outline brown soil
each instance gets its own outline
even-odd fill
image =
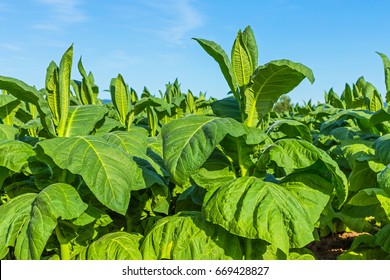
[[[342,232],[344,233],[339,233],[322,238],[320,241],[315,241],[307,245],[307,249],[308,248],[313,251],[316,256],[318,260],[336,260],[338,256],[344,252],[349,249],[355,237],[360,235],[363,233],[349,232]]]

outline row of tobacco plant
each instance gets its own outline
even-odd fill
[[[39,90],[15,78],[0,76],[0,230],[0,259],[232,259],[316,259],[307,244],[343,230],[361,233],[339,259],[389,259],[390,253],[390,112],[377,89],[361,77],[339,95],[332,90],[326,93],[324,103],[314,104],[310,101],[278,113],[272,109],[280,97],[288,93],[305,79],[314,83],[313,72],[304,65],[288,60],[276,60],[258,66],[258,50],[253,32],[249,26],[236,35],[230,58],[216,42],[198,38],[194,39],[218,64],[227,83],[230,95],[222,100],[182,92],[177,80],[156,97],[145,88],[140,96],[118,75],[110,84],[111,101],[103,104],[92,73],[87,73],[80,58],[77,66],[82,80],[72,80],[73,45],[65,52],[59,64],[51,62],[47,69],[45,88]],[[386,55],[379,53],[385,69],[386,101],[390,100],[390,63]]]

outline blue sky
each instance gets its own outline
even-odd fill
[[[195,37],[216,41],[230,56],[230,50],[238,30],[250,25],[254,31],[259,49],[259,65],[275,59],[288,59],[305,64],[313,70],[316,80],[313,86],[306,79],[289,95],[294,102],[312,99],[323,100],[323,93],[332,87],[340,95],[346,83],[353,83],[362,75],[384,95],[385,87],[382,61],[375,51],[383,52],[390,57],[390,25],[389,21],[390,1],[385,0],[347,1],[340,0],[314,1],[254,0],[250,1],[162,0],[95,1],[87,0],[0,0],[0,75],[13,77],[40,88],[44,86],[46,69],[52,59],[59,63],[63,52],[74,43],[73,79],[81,79],[75,67],[81,55],[86,71],[92,71],[101,93],[98,97],[107,98],[108,94],[103,90],[108,89],[111,78],[121,73],[127,83],[140,93],[145,85],[153,94],[158,95],[158,90],[165,90],[165,84],[178,78],[184,92],[190,89],[195,95],[202,91],[213,97],[222,98],[227,95],[228,87],[217,65],[191,37]]]

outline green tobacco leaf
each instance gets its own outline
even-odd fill
[[[271,145],[267,148],[261,156],[258,162],[258,166],[260,170],[266,170],[268,166],[272,166],[274,169],[283,168],[287,175],[302,169],[314,171],[320,174],[334,184],[340,207],[346,201],[348,190],[348,182],[346,177],[336,162],[324,151],[316,147],[312,144],[306,141],[294,139],[282,139]]]
[[[350,187],[350,191],[359,191],[360,189],[374,187],[376,186],[376,173],[371,167],[368,160],[362,160],[363,157],[369,157],[374,155],[375,150],[369,146],[365,144],[357,144],[347,145],[342,148],[344,154],[347,159],[350,166],[352,170],[348,178]]]
[[[87,206],[81,199],[74,187],[63,183],[57,183],[51,185],[43,190],[38,194],[24,194],[16,197],[0,207],[0,215],[3,217],[0,223],[0,258],[3,258],[8,251],[8,247],[15,247],[15,255],[16,259],[39,259],[44,249],[49,238],[53,233],[53,231],[57,225],[57,219],[60,218],[66,220],[77,218],[82,213],[86,210]]]
[[[370,99],[369,105],[370,103],[370,108],[369,108],[371,112],[375,112],[383,108],[384,106],[383,101],[381,96],[377,90],[374,90]]]
[[[227,157],[223,152],[216,148],[211,155],[201,167],[196,174],[192,175],[192,178],[198,186],[208,190],[218,186],[220,186],[230,182],[231,181],[236,178],[236,176],[231,164],[231,163]]]
[[[232,118],[240,122],[242,122],[242,118],[238,102],[237,101],[234,97],[226,97],[226,98],[219,100],[214,101],[211,105],[213,111],[216,116],[221,117],[227,117]]]
[[[112,80],[110,89],[111,93],[111,98],[114,106],[118,112],[119,114],[121,123],[125,126],[126,126],[126,120],[127,116],[130,111],[130,98],[128,88],[123,78],[119,73],[117,77],[117,78]]]
[[[208,116],[198,116],[194,115],[170,122],[162,128],[161,132],[163,140],[163,152],[165,165],[175,183],[181,185],[186,184],[191,176],[198,171],[200,167],[204,164],[215,148],[218,143],[228,134],[237,137],[246,134],[243,125],[234,120],[227,118],[220,118]]]
[[[21,141],[13,140],[0,140],[0,166],[5,167],[12,171],[17,173],[21,172],[23,168],[28,164],[28,159],[36,154],[31,146]]]
[[[64,137],[81,136],[91,134],[95,128],[98,122],[101,121],[108,112],[107,108],[101,106],[95,105],[81,105],[77,106],[70,106],[69,108],[68,117],[66,123],[63,134]]]
[[[239,87],[245,86],[249,84],[251,76],[253,72],[251,57],[247,48],[243,41],[243,34],[240,30],[235,40],[233,45],[231,54],[232,62],[232,67]]]
[[[285,182],[281,185],[284,187],[299,201],[302,206],[307,212],[309,216],[310,220],[310,224],[314,225],[319,219],[322,212],[328,203],[330,198],[329,194],[324,193],[323,186],[321,186],[321,189],[317,189],[313,188],[311,184],[306,184],[303,182],[293,181]],[[324,181],[326,181],[318,176],[316,177],[312,177]]]
[[[80,59],[78,63],[78,69],[82,77],[82,81],[80,91],[80,98],[82,102],[82,104],[86,105],[87,104],[95,104],[95,100],[94,93],[92,88],[93,82],[91,83],[91,80],[94,81],[93,80],[93,75],[90,81],[90,78],[89,78],[83,66],[81,56]]]
[[[14,96],[23,101],[29,102],[36,106],[40,116],[42,125],[43,125],[47,132],[51,137],[55,137],[57,135],[55,130],[54,125],[52,118],[52,113],[50,110],[49,106],[42,93],[34,87],[30,86],[19,80],[12,78],[0,76],[0,89],[4,89]]]
[[[45,84],[46,96],[48,104],[52,113],[53,119],[54,124],[57,126],[59,125],[60,117],[60,105],[58,79],[59,71],[57,64],[53,61],[51,61],[46,71],[46,79]]]
[[[59,138],[42,141],[37,145],[37,151],[38,155],[44,154],[52,159],[56,165],[63,169],[67,169],[74,174],[81,175],[86,184],[99,201],[109,208],[121,214],[125,214],[127,210],[130,198],[130,191],[146,188],[144,180],[142,176],[142,169],[138,167],[132,158],[116,146],[102,139],[91,136],[79,136],[68,138]]]
[[[302,80],[306,77],[312,84],[314,81],[314,77],[312,71],[307,67],[301,64],[286,60],[276,60],[268,63],[263,66],[258,67],[255,71],[252,77],[253,85],[245,91],[246,99],[246,106],[245,111],[247,115],[246,124],[249,126],[257,126],[262,117],[272,110],[273,104],[277,102],[281,95],[286,94],[299,85]]]
[[[285,120],[279,120],[275,122],[268,128],[266,132],[274,141],[283,138],[289,138],[300,137],[300,138],[309,142],[312,142],[312,138],[310,130],[307,125],[304,124],[294,120],[283,119]]]
[[[189,212],[181,212],[175,215],[163,218],[157,221],[157,222],[145,237],[141,245],[141,250],[144,259],[149,260],[171,259],[174,260],[214,260],[237,259],[242,259],[242,253],[239,240],[236,236],[232,235],[223,229],[208,222],[203,219],[200,212],[193,211]]]
[[[385,80],[386,90],[389,94],[390,90],[390,61],[386,55],[382,53],[377,52],[377,54],[381,57],[384,67]],[[386,102],[390,102],[390,99],[387,93],[386,95]]]
[[[257,45],[253,31],[250,26],[248,26],[244,29],[242,38],[245,45],[250,55],[252,64],[252,69],[256,69],[258,65],[258,49]]]
[[[364,206],[368,207],[372,205],[378,205],[383,211],[385,216],[390,220],[390,197],[386,194],[384,190],[377,188],[369,188],[361,190],[357,193],[357,194],[352,197],[348,203],[348,205],[356,206],[360,207],[364,207]],[[372,217],[373,216],[380,213],[372,213]]]
[[[79,259],[84,260],[142,260],[142,256],[139,250],[140,242],[142,235],[135,233],[119,232],[115,232],[106,234],[102,237],[95,241],[80,253]]]
[[[382,136],[377,139],[374,144],[375,151],[375,155],[379,158],[380,162],[386,165],[390,164],[390,134],[388,134],[383,136]]]
[[[14,118],[21,104],[20,100],[11,95],[0,95],[0,118],[4,124],[12,126],[14,123]]]
[[[68,49],[64,54],[60,62],[58,78],[58,92],[59,96],[58,97],[59,101],[58,105],[59,111],[59,123],[57,128],[57,132],[58,136],[64,136],[66,124],[68,116],[69,109],[70,103],[70,80],[72,67],[73,49],[73,45],[68,48]]]
[[[390,197],[390,164],[388,165],[387,165],[385,169],[377,174],[377,180],[379,185],[384,192]]]
[[[205,219],[213,223],[221,226],[230,232],[237,235],[252,239],[262,239],[272,244],[281,249],[284,253],[288,254],[290,248],[300,248],[306,245],[314,239],[312,232],[314,229],[311,219],[307,212],[297,199],[287,190],[283,187],[270,182],[266,182],[254,177],[241,177],[228,184],[212,190],[207,193],[204,199],[203,210],[203,215]]]
[[[17,133],[18,135],[19,130],[16,128],[8,125],[2,124],[0,124],[0,140],[15,140]]]
[[[351,88],[348,84],[346,84],[342,95],[342,99],[345,101],[346,109],[353,109],[353,96]]]
[[[138,127],[134,127],[127,131],[116,131],[107,134],[102,137],[107,140],[107,141],[114,144],[131,156],[134,156],[145,161],[160,175],[164,177],[169,175],[166,170],[149,156],[147,155],[148,143],[148,132],[146,129]]]
[[[337,113],[329,117],[326,121],[322,123],[320,128],[320,132],[327,135],[334,129],[338,127],[349,126],[358,126],[362,131],[367,132],[371,132],[373,127],[371,123],[370,124],[370,119],[373,113],[365,110],[342,110]],[[352,120],[349,122],[347,121]],[[353,125],[350,124],[353,123]]]
[[[193,38],[194,40],[198,42],[203,49],[218,63],[223,74],[228,84],[230,89],[233,93],[237,91],[237,84],[236,80],[231,64],[227,55],[223,49],[217,44],[215,42],[203,39]]]
[[[390,254],[390,224],[388,224],[381,229],[379,231],[375,236],[375,243],[380,246],[383,250],[389,254]]]

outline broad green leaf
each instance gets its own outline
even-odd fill
[[[271,139],[276,140],[283,138],[291,138],[298,137],[309,142],[312,142],[312,136],[310,131],[308,127],[304,124],[295,120],[283,119],[284,120],[279,120],[275,122],[268,128],[266,132],[271,138]]]
[[[328,99],[327,103],[328,103],[334,107],[336,108],[345,109],[344,103],[342,102],[338,96],[334,91],[332,87],[328,93]]]
[[[242,254],[239,239],[225,230],[206,221],[202,217],[200,212],[193,211],[189,212],[181,212],[175,215],[160,219],[146,235],[141,245],[140,250],[144,259],[149,260],[169,259],[176,260],[214,260],[237,259],[242,259]]]
[[[58,136],[64,136],[69,109],[70,103],[70,80],[72,67],[73,49],[73,45],[68,48],[68,49],[64,54],[60,62],[58,78],[59,108],[59,123],[57,129]]]
[[[380,162],[386,165],[390,164],[390,134],[388,134],[383,136],[382,136],[377,139],[374,144],[375,151],[375,155],[379,158]]]
[[[169,175],[167,171],[147,154],[148,144],[148,132],[146,129],[138,127],[134,127],[127,131],[116,131],[107,134],[102,137],[107,140],[107,141],[114,144],[120,148],[126,153],[131,156],[137,157],[136,158],[137,163],[141,162],[137,158],[147,162],[151,167],[152,170],[156,172],[161,176],[164,177]],[[142,164],[145,166],[147,164]]]
[[[0,95],[0,118],[4,124],[12,126],[14,123],[14,118],[21,104],[20,100],[11,95]]]
[[[64,128],[63,136],[66,137],[79,136],[91,134],[94,130],[98,122],[102,120],[108,111],[105,107],[100,106],[96,105],[81,105],[77,106],[70,106],[69,108],[68,117],[66,121],[66,124]]]
[[[116,146],[102,139],[91,136],[78,136],[69,138],[58,138],[42,141],[37,144],[37,154],[43,158],[43,154],[51,158],[56,165],[63,169],[67,169],[74,174],[80,174],[88,187],[100,202],[112,210],[124,215],[128,207],[131,191],[146,188],[145,182],[142,176],[142,169],[138,167],[132,158]]]
[[[2,124],[0,124],[0,140],[15,140],[17,133],[18,135],[19,130],[16,128],[8,125]]]
[[[207,116],[201,116],[193,115],[173,121],[164,126],[161,132],[163,140],[163,152],[165,165],[173,180],[176,184],[183,185],[187,183],[191,175],[197,172],[211,154],[219,142],[228,134],[236,137],[246,134],[243,125],[232,119]]]
[[[367,160],[362,160],[363,157],[373,156],[376,153],[374,149],[364,144],[360,144],[356,143],[351,145],[344,146],[342,149],[344,154],[347,159],[350,166],[352,170],[348,178],[349,181],[350,191],[359,191],[360,189],[367,188],[375,187],[377,182],[376,177],[376,171],[372,170],[370,165]]]
[[[0,76],[0,89],[4,89],[14,96],[23,101],[29,102],[36,106],[40,116],[42,125],[43,125],[47,132],[51,137],[55,137],[57,135],[55,130],[51,112],[49,106],[47,102],[44,98],[43,94],[34,87],[30,86],[19,80],[12,78]]]
[[[258,162],[258,167],[262,170],[266,170],[267,166],[269,166],[275,169],[283,168],[286,175],[304,169],[307,171],[314,171],[326,179],[333,183],[339,202],[340,208],[347,198],[348,188],[348,182],[346,177],[336,162],[324,151],[315,147],[314,145],[306,141],[294,139],[283,139],[278,141],[274,144],[267,147],[267,148],[261,156]]]
[[[388,165],[387,165],[385,169],[377,174],[377,180],[380,187],[390,198],[390,164]]]
[[[215,149],[211,155],[197,172],[191,176],[197,185],[203,188],[208,190],[213,188],[219,186],[223,185],[231,181],[236,178],[236,176],[231,163],[227,157],[219,149]]]
[[[60,121],[60,105],[59,82],[59,69],[57,65],[54,61],[51,61],[46,71],[46,79],[45,83],[46,95],[47,101],[53,116],[53,121],[56,126],[58,126]]]
[[[66,220],[77,218],[82,213],[86,210],[87,206],[81,199],[74,187],[63,183],[58,183],[51,185],[43,190],[38,194],[24,194],[16,197],[0,207],[0,214],[3,218],[0,223],[0,257],[3,258],[9,247],[15,247],[15,257],[18,259],[39,259],[44,249],[49,238],[53,233],[53,231],[57,225],[57,219],[60,218]]]
[[[126,85],[124,80],[122,76],[118,74],[117,78],[112,80],[110,89],[112,102],[119,114],[121,123],[125,126],[126,126],[126,120],[127,116],[130,111],[130,98],[127,85]]]
[[[213,111],[216,116],[221,117],[225,117],[232,118],[240,122],[242,122],[242,118],[238,102],[237,101],[234,97],[227,97],[220,100],[218,100],[214,101],[211,105]]]
[[[248,126],[257,126],[262,117],[266,115],[273,107],[274,103],[276,103],[281,95],[286,94],[299,85],[302,80],[306,77],[312,84],[314,81],[314,77],[312,71],[307,67],[302,64],[293,62],[288,60],[276,60],[259,67],[255,71],[252,77],[253,85],[245,91],[246,99],[246,106],[245,111],[247,115],[247,119],[245,121]]]
[[[385,191],[379,188],[368,188],[366,189],[360,190],[357,194],[352,197],[348,203],[348,205],[351,205],[361,207],[367,206],[368,207],[372,205],[376,205],[380,206],[387,218],[388,219],[390,220],[390,196],[389,198]],[[373,216],[380,213],[372,213],[372,217]]]
[[[370,99],[370,110],[371,112],[375,112],[383,108],[384,106],[381,95],[380,95],[378,91],[374,90],[372,95]]]
[[[247,48],[243,41],[243,34],[240,30],[234,42],[232,49],[231,56],[232,62],[232,67],[239,87],[245,87],[250,83],[250,79],[253,72],[251,57]]]
[[[375,243],[380,246],[383,250],[390,254],[390,224],[387,224],[387,225],[380,229],[378,233],[375,236]]]
[[[353,109],[353,96],[351,88],[348,84],[346,84],[342,95],[342,99],[345,101],[346,109]]]
[[[82,252],[79,256],[79,259],[84,260],[142,260],[142,256],[139,250],[140,242],[142,235],[136,233],[118,232],[114,232],[106,234],[102,237],[95,241],[85,249]]]
[[[280,185],[284,187],[299,201],[299,202],[306,211],[310,219],[310,223],[313,225],[319,220],[320,216],[330,199],[330,195],[325,193],[321,185],[321,189],[317,189],[312,187],[313,186],[305,183],[306,182],[292,181],[288,182],[284,181],[284,183]],[[326,181],[318,176],[317,177],[313,177],[321,180]],[[326,183],[329,184],[329,182]]]
[[[248,26],[244,29],[242,39],[243,37],[243,41],[250,55],[252,64],[252,68],[253,70],[257,68],[258,64],[258,49],[257,45],[253,31],[250,26]]]
[[[27,166],[29,158],[35,155],[32,146],[20,141],[14,140],[0,140],[0,166],[5,167],[12,171],[17,173],[21,172],[24,167]]]
[[[223,49],[216,43],[212,41],[206,40],[205,39],[193,38],[194,40],[198,42],[203,49],[218,63],[221,70],[228,84],[230,89],[233,93],[237,92],[237,84],[236,80],[231,64],[227,55]]]
[[[334,114],[321,124],[320,129],[320,133],[328,135],[329,132],[338,127],[349,126],[358,126],[362,131],[367,133],[372,132],[373,125],[370,123],[370,119],[373,113],[365,110],[342,110],[335,114]]]
[[[202,213],[206,220],[221,226],[230,232],[237,235],[252,239],[261,239],[273,244],[287,254],[290,248],[300,248],[306,245],[314,239],[312,232],[314,227],[306,210],[295,197],[287,190],[283,187],[269,182],[264,182],[257,178],[253,177],[243,177],[235,180],[229,184],[213,189],[206,194],[204,201]]]

